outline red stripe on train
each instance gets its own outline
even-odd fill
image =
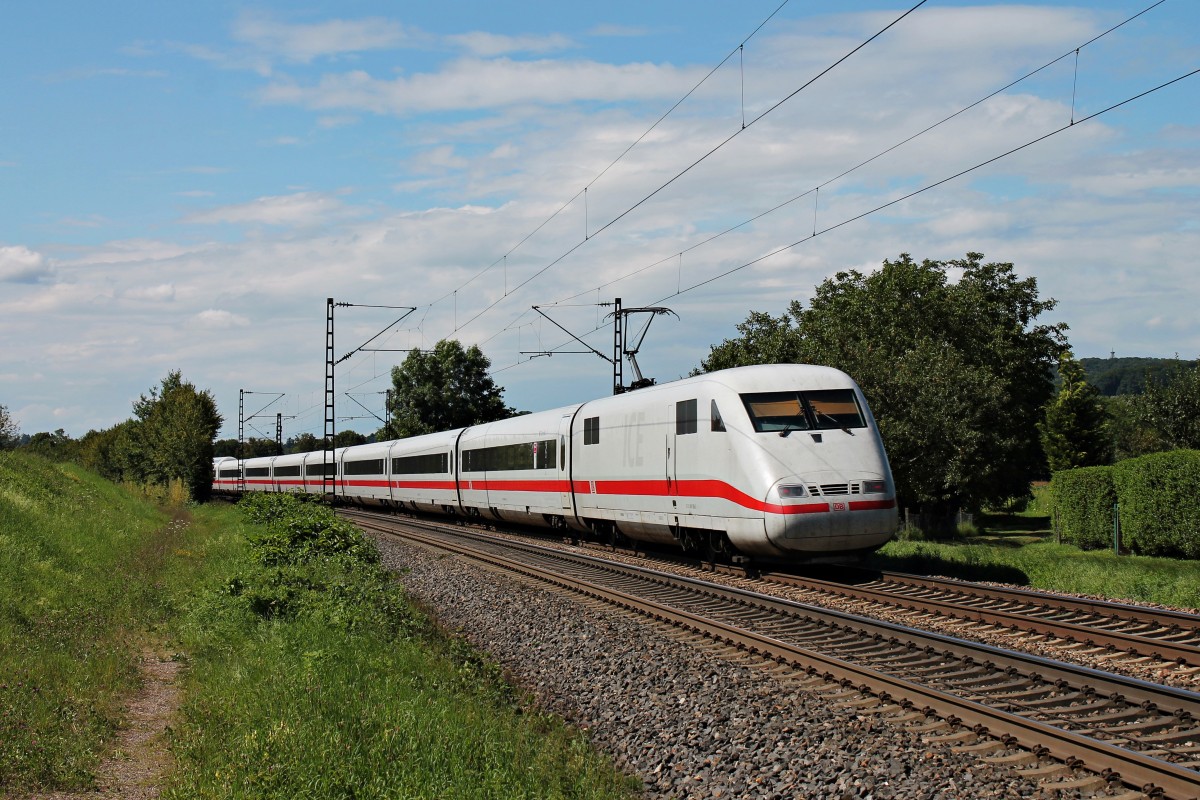
[[[833,509],[855,511],[886,510],[896,506],[896,499],[848,501],[820,501],[785,505],[761,501],[722,481],[712,479],[698,480],[607,480],[571,482],[560,480],[489,480],[467,479],[460,482],[463,491],[562,493],[573,491],[579,495],[615,495],[649,497],[720,498],[754,511],[784,515],[828,513]],[[454,481],[392,481],[391,487],[405,489],[454,491],[456,487]],[[336,485],[343,488],[350,487],[389,488],[389,481],[363,480],[359,481],[337,481]],[[300,486],[301,482],[279,481],[280,485],[290,484]],[[236,481],[222,481],[216,483],[236,485]],[[318,480],[310,482],[317,486],[322,482]]]

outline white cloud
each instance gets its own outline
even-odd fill
[[[130,299],[158,303],[171,301],[175,299],[175,285],[168,283],[158,285],[133,288],[125,292],[123,296]]]
[[[439,72],[384,79],[375,78],[363,70],[323,76],[317,84],[306,86],[292,80],[278,80],[261,90],[260,97],[265,103],[292,104],[319,110],[343,109],[397,115],[434,111],[498,108],[520,104],[555,105],[590,100],[610,101],[678,97],[695,83],[702,71],[648,63],[617,65],[588,61],[533,61],[461,59]]]
[[[1127,156],[1114,158],[1100,166],[1100,170],[1077,176],[1070,183],[1077,189],[1100,196],[1116,197],[1129,196],[1146,192],[1179,189],[1191,189],[1200,185],[1200,169],[1192,160],[1158,164],[1150,163],[1146,157]]]
[[[368,18],[356,20],[343,20],[339,19],[307,24],[293,24],[280,21],[264,14],[243,12],[234,23],[233,38],[272,55],[277,55],[292,61],[307,62],[320,57],[397,47],[410,41],[413,35],[400,24],[381,18]]]
[[[93,267],[101,265],[127,265],[142,262],[153,262],[159,265],[188,252],[193,248],[179,243],[150,239],[128,239],[111,241],[85,248],[75,248],[63,254],[59,260],[63,268],[74,267]]]
[[[245,327],[250,324],[248,318],[224,310],[212,309],[207,309],[194,315],[189,321],[191,327],[216,331]]]
[[[297,227],[325,224],[335,218],[343,218],[349,214],[355,213],[334,197],[321,193],[304,192],[290,195],[262,197],[248,203],[224,206],[205,211],[196,212],[186,215],[183,221],[194,224],[258,224]]]
[[[572,40],[562,34],[510,36],[477,31],[464,34],[447,36],[447,41],[463,48],[472,55],[485,58],[520,52],[542,54],[568,49],[574,46]]]
[[[42,409],[25,420],[35,431],[64,424],[75,435],[129,416],[129,399],[174,368],[215,393],[228,420],[240,387],[310,395],[286,434],[321,425],[320,383],[326,299],[422,308],[379,342],[382,347],[426,346],[446,335],[483,346],[513,406],[533,410],[607,393],[609,368],[593,356],[566,356],[523,364],[519,351],[574,344],[528,308],[563,301],[551,314],[606,351],[612,336],[597,300],[673,307],[683,319],[655,322],[639,360],[660,382],[687,372],[752,309],[779,313],[839,269],[870,269],[906,250],[918,258],[951,259],[975,249],[1037,277],[1042,296],[1061,300],[1044,322],[1068,321],[1078,355],[1196,353],[1200,337],[1191,306],[1200,294],[1194,126],[1130,125],[1130,116],[1098,120],[877,214],[846,225],[694,291],[671,295],[781,247],[1025,141],[1070,119],[1071,70],[1002,96],[821,190],[819,203],[810,195],[678,257],[679,252],[815,186],[1096,33],[1086,11],[1023,7],[923,10],[598,235],[596,231],[741,127],[740,70],[724,69],[597,181],[592,181],[708,68],[563,59],[465,59],[384,63],[392,56],[353,57],[371,47],[405,47],[398,28],[372,43],[361,29],[288,25],[253,16],[235,47],[244,64],[323,62],[265,82],[264,98],[317,110],[308,144],[319,168],[283,150],[270,151],[286,171],[247,169],[230,153],[230,168],[198,167],[240,181],[246,202],[197,208],[211,192],[180,192],[184,232],[163,224],[150,238],[116,239],[100,227],[36,247],[33,280],[0,291],[0,340],[31,343],[0,354],[0,374],[46,374],[15,406]],[[746,50],[747,110],[767,108],[852,46],[877,19],[857,14],[767,29]],[[397,354],[379,353],[345,362],[337,385],[381,389]],[[379,331],[390,312],[338,309],[338,342],[350,347]],[[50,413],[86,384],[93,404],[59,424]],[[255,133],[300,130],[291,111]],[[330,56],[363,69],[325,75]],[[322,191],[333,171],[356,192]],[[29,258],[5,261],[0,264],[28,278]],[[254,225],[245,236],[199,224]],[[514,39],[473,40],[504,52]],[[375,173],[350,173],[365,156]],[[563,204],[586,184],[589,197]],[[207,182],[179,176],[181,189]],[[399,121],[370,114],[412,115]]]
[[[45,256],[24,246],[2,246],[0,250],[0,282],[21,283],[35,283],[51,276],[52,270]]]
[[[424,152],[418,159],[414,160],[414,166],[419,169],[438,168],[463,168],[469,165],[470,161],[456,154],[452,145],[443,145]]]

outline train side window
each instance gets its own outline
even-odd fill
[[[384,459],[369,459],[365,460],[344,461],[343,468],[344,474],[349,475],[381,475],[384,473],[385,465]]]
[[[697,399],[676,402],[676,435],[693,434],[697,432]]]
[[[565,436],[560,435],[559,450],[559,467],[560,471],[565,470],[566,466],[565,458],[566,454],[566,447]]]
[[[423,455],[394,457],[391,462],[392,474],[445,474],[448,470],[448,455],[444,453],[437,453]]]
[[[599,417],[584,418],[584,445],[598,444],[599,438]]]
[[[714,398],[710,402],[711,431],[718,432],[726,432],[726,427]]]

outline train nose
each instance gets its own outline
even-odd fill
[[[885,543],[895,533],[897,517],[893,489],[883,475],[858,475],[848,478],[843,475],[820,475],[816,476],[792,476],[776,482],[767,493],[766,504],[770,510],[766,518],[767,536],[775,546],[785,551],[815,555],[827,552],[873,549]]]

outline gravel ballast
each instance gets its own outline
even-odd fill
[[[610,754],[619,768],[642,779],[647,798],[886,798],[1063,797],[1009,770],[922,740],[920,735],[868,713],[857,713],[792,681],[773,678],[764,665],[746,666],[722,659],[710,650],[691,646],[642,623],[417,547],[387,539],[378,541],[384,564],[397,571],[408,592],[431,610],[443,624],[490,654],[546,708],[586,731],[597,748]]]

